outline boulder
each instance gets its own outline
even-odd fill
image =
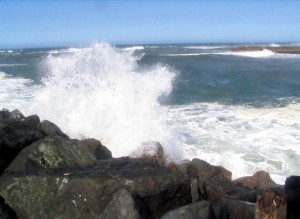
[[[231,177],[231,172],[222,167],[218,166],[214,166],[202,160],[198,159],[193,159],[190,165],[189,172],[191,178],[191,182],[192,199],[193,203],[203,199],[207,200],[211,202],[215,202],[219,200],[219,199],[223,197],[227,197],[231,196],[233,198],[237,198],[243,200],[250,200],[255,201],[255,198],[252,200],[254,196],[248,192],[248,191],[238,187],[232,182]]]
[[[31,118],[23,118],[19,112],[13,111],[12,115],[7,111],[2,110],[0,113],[0,172],[1,175],[5,169],[10,163],[18,154],[22,149],[34,142],[44,137],[46,135],[40,131],[35,125],[39,122],[39,118],[35,117],[35,122],[33,123]]]
[[[3,219],[17,219],[17,216],[15,212],[6,204],[4,199],[0,195],[0,218]]]
[[[154,141],[150,141],[148,142],[144,142],[130,154],[130,157],[137,158],[141,158],[153,160],[157,162],[160,166],[163,166],[165,162],[164,155],[163,147],[162,146],[159,142]]]
[[[161,219],[205,219],[209,218],[210,204],[209,202],[205,201],[201,201],[196,203],[195,203],[178,208],[168,212],[161,217]]]
[[[153,216],[144,204],[142,200],[132,194],[127,190],[124,188],[120,188],[117,192],[113,194],[113,196],[111,200],[104,210],[100,217],[97,218],[102,219],[119,219],[128,218],[132,219],[149,218],[153,218]]]
[[[262,219],[287,219],[286,215],[287,206],[285,198],[284,188],[282,187],[275,187],[277,188],[272,188],[264,191],[259,197],[256,204],[256,208],[257,218]],[[299,208],[299,205],[296,207]]]
[[[57,125],[47,120],[43,120],[38,126],[38,127],[45,135],[50,136],[58,136],[66,138],[68,138],[68,137],[65,133],[64,134],[61,130]]]
[[[229,198],[223,198],[212,204],[211,218],[224,219],[253,219],[255,218],[255,204],[253,203],[238,200]]]
[[[26,117],[17,109],[16,109],[10,112],[10,119],[12,119],[20,121],[24,119]]]
[[[165,167],[161,167],[156,163],[150,160],[129,158],[119,158],[96,161],[92,164],[85,166],[73,166],[51,169],[35,169],[19,172],[7,172],[0,177],[0,194],[5,198],[7,203],[13,208],[19,218],[83,218],[87,219],[101,217],[107,207],[111,206],[114,201],[113,196],[117,194],[122,188],[142,199],[154,218],[159,218],[168,211],[190,203],[190,181],[187,176],[179,172],[172,171]],[[126,193],[127,197],[131,195]]]
[[[264,171],[258,171],[252,176],[247,176],[239,178],[233,181],[237,184],[235,185],[237,185],[246,189],[252,190],[269,188],[277,186],[277,185],[271,178],[268,172]]]
[[[179,171],[183,173],[188,174],[189,169],[190,167],[191,161],[189,160],[182,160],[175,163],[176,162],[172,162],[174,161],[168,163],[168,168],[173,171]]]
[[[287,202],[287,219],[291,219],[300,218],[300,176],[291,176],[287,178],[285,182],[285,191]]]
[[[85,165],[90,164],[99,159],[108,159],[112,158],[111,152],[104,146],[98,141],[94,139],[87,139],[82,141],[59,137],[57,134],[53,136],[48,136],[42,139],[35,142],[22,150],[18,156],[15,159],[9,166],[6,171],[11,172],[25,171],[26,169],[39,168],[53,168],[64,167],[72,165]]]

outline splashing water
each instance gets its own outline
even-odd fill
[[[114,156],[127,155],[144,141],[155,140],[165,144],[165,149],[171,153],[174,149],[167,149],[172,135],[166,124],[167,114],[166,109],[159,104],[159,97],[168,95],[172,90],[172,84],[175,74],[168,67],[160,65],[142,71],[137,69],[137,62],[140,57],[135,56],[133,51],[122,51],[107,44],[101,43],[88,48],[77,50],[70,54],[49,55],[44,63],[46,71],[46,75],[42,79],[44,86],[38,91],[33,100],[29,111],[37,113],[43,118],[55,122],[72,137],[90,137],[97,138],[112,151]]]

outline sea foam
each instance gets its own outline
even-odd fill
[[[158,64],[150,68],[141,70],[137,68],[137,62],[141,57],[135,56],[133,51],[125,51],[101,42],[88,48],[77,49],[70,53],[50,55],[44,60],[44,74],[42,78],[43,85],[39,89],[30,103],[31,107],[27,109],[27,113],[35,113],[46,119],[53,121],[61,127],[72,137],[81,138],[92,137],[98,139],[111,150],[114,156],[125,156],[129,154],[143,142],[152,140],[161,142],[170,157],[176,153],[175,144],[171,144],[172,132],[167,125],[167,109],[159,104],[159,99],[168,95],[172,90],[172,83],[176,74],[169,67]]]
[[[293,101],[284,107],[256,108],[241,105],[237,106],[225,105],[218,103],[198,103],[180,106],[174,106],[170,108],[169,115],[171,123],[176,127],[181,136],[182,145],[185,149],[182,156],[188,159],[196,157],[203,159],[215,165],[221,165],[233,172],[233,178],[254,174],[257,170],[264,170],[269,172],[274,180],[279,183],[283,183],[287,175],[299,174],[300,156],[300,151],[299,147],[300,141],[299,135],[300,129],[300,105],[298,101]]]

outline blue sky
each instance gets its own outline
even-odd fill
[[[0,0],[0,48],[56,46],[78,46],[87,45],[95,42],[104,41],[114,44],[170,43],[199,43],[230,42],[300,42],[300,1],[289,1],[285,0],[277,1],[260,0],[260,1],[240,0],[191,1],[187,0],[183,1],[154,0],[134,1],[127,0],[119,1],[114,0],[110,1],[70,1],[42,1],[34,0],[28,1]]]

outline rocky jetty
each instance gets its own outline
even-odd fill
[[[262,51],[266,49],[278,54],[300,54],[300,47],[284,46],[273,47],[271,46],[240,46],[236,47],[233,47],[231,50],[231,51],[236,52],[251,52]]]
[[[0,113],[0,218],[113,218],[192,218],[209,218],[213,219],[242,218],[279,218],[295,218],[298,202],[299,204],[298,190],[300,183],[298,178],[289,178],[286,187],[275,184],[267,172],[260,171],[253,175],[232,180],[230,171],[220,166],[214,166],[200,159],[178,163],[166,163],[164,159],[163,148],[158,142],[145,142],[132,153],[132,157],[113,158],[111,152],[96,139],[87,139],[83,140],[71,139],[56,125],[49,121],[41,121],[37,115],[25,117],[19,110],[10,111],[3,109]]]

